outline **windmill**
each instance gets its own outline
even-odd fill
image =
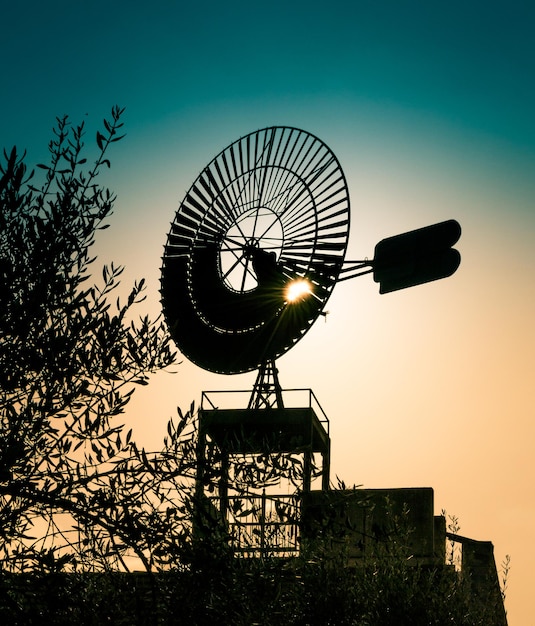
[[[338,159],[320,138],[294,127],[274,126],[248,134],[226,147],[203,169],[187,193],[174,218],[165,244],[161,280],[162,307],[169,331],[178,348],[189,360],[208,371],[231,375],[257,370],[257,377],[245,407],[224,408],[204,394],[199,417],[199,456],[205,460],[207,442],[219,446],[223,476],[219,486],[218,506],[224,519],[232,508],[229,493],[231,459],[239,455],[296,453],[304,455],[301,492],[309,492],[313,478],[315,457],[321,456],[321,490],[329,488],[330,446],[328,420],[309,389],[305,404],[290,405],[279,381],[276,361],[302,338],[325,308],[336,282],[371,273],[384,293],[452,275],[460,263],[460,254],[452,248],[460,236],[460,226],[453,220],[382,240],[377,244],[373,260],[346,261],[350,219],[350,199],[346,180]],[[204,492],[202,470],[198,471],[198,496]]]

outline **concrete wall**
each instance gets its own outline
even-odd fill
[[[444,537],[442,533],[439,541],[435,541],[435,533],[443,527],[439,522],[435,522],[434,509],[434,496],[432,488],[401,488],[397,489],[358,489],[352,490],[314,491],[304,496],[302,517],[303,537],[309,540],[328,541],[330,550],[344,551],[350,561],[365,556],[369,556],[382,549],[392,549],[394,546],[422,559],[444,561]]]

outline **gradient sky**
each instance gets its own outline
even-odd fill
[[[335,152],[347,177],[353,209],[348,259],[372,256],[375,243],[385,237],[454,217],[462,224],[462,265],[453,278],[382,297],[370,277],[338,284],[329,302],[327,320],[320,319],[302,341],[278,362],[283,387],[311,387],[330,419],[333,450],[332,475],[366,487],[434,486],[436,513],[443,508],[460,518],[462,535],[494,542],[497,563],[510,553],[513,561],[507,603],[510,626],[531,625],[535,506],[534,333],[535,295],[533,244],[535,236],[535,6],[530,0],[441,2],[275,0],[271,3],[157,0],[1,2],[0,37],[1,66],[0,145],[27,148],[29,164],[45,160],[55,116],[68,113],[75,122],[86,120],[89,142],[114,103],[126,107],[127,138],[111,153],[112,168],[106,181],[118,194],[115,213],[96,245],[100,264],[112,260],[126,265],[125,283],[144,276],[150,284],[143,312],[157,315],[160,258],[168,227],[183,196],[202,169],[223,147],[245,134],[270,125],[295,125],[320,137]],[[173,376],[163,373],[136,394],[125,416],[140,442],[152,449],[161,443],[167,418],[209,389],[248,389],[253,376],[214,376],[184,361]]]

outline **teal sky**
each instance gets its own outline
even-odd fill
[[[270,125],[295,125],[320,137],[336,154],[346,174],[353,206],[349,258],[371,256],[378,239],[449,218],[460,220],[462,266],[452,279],[382,297],[371,279],[339,284],[327,306],[330,312],[280,363],[282,386],[312,388],[332,421],[333,474],[366,487],[434,486],[437,513],[443,508],[460,517],[464,536],[493,541],[498,562],[510,552],[513,566],[507,605],[511,626],[530,623],[533,550],[535,413],[533,407],[535,286],[533,248],[535,228],[535,6],[531,1],[332,1],[214,2],[65,0],[0,2],[0,145],[27,149],[29,164],[45,160],[55,116],[68,113],[74,122],[87,121],[88,145],[113,104],[125,105],[127,138],[111,153],[112,167],[106,181],[118,194],[115,214],[96,245],[101,263],[112,259],[127,266],[126,281],[145,275],[149,283],[147,312],[157,315],[159,266],[167,229],[182,198],[201,170],[221,149],[242,135]],[[251,378],[213,376],[185,362],[174,377],[162,375],[136,395],[126,416],[149,447],[156,445],[177,404],[186,407],[205,389],[247,388]]]
[[[289,107],[300,106],[307,100],[313,107],[328,98],[333,102],[411,112],[433,118],[436,122],[483,134],[534,155],[535,145],[533,114],[535,107],[533,32],[535,9],[530,1],[496,2],[346,2],[277,1],[269,3],[227,2],[106,2],[77,3],[55,0],[48,2],[3,3],[2,56],[4,92],[3,105],[5,121],[28,115],[27,133],[43,132],[41,120],[67,110],[72,116],[107,108],[111,97],[129,107],[131,130],[182,116],[195,117],[200,108],[259,106],[284,99]]]

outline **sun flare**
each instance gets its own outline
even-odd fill
[[[312,285],[308,280],[304,279],[298,279],[290,282],[287,286],[285,291],[286,299],[289,302],[293,303],[301,300],[308,295],[312,293]]]

